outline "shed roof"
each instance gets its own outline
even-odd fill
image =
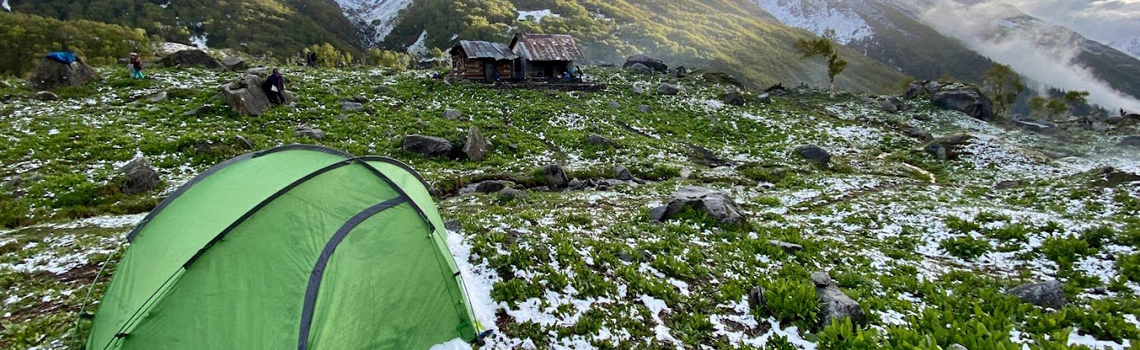
[[[462,40],[452,50],[453,54],[456,50],[461,48],[468,58],[477,59],[512,60],[518,58],[518,55],[511,51],[508,46],[502,44],[483,41],[472,41]]]
[[[520,34],[515,37],[512,42],[510,48],[520,56],[533,61],[572,61],[585,59],[572,36],[561,34]]]

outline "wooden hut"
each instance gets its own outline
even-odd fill
[[[449,51],[452,58],[453,75],[463,79],[490,82],[495,82],[495,72],[498,71],[501,80],[508,80],[512,76],[514,69],[513,65],[518,56],[505,45],[483,41],[461,41]]]
[[[508,49],[517,55],[514,66],[514,78],[527,79],[538,77],[558,77],[575,67],[575,62],[584,60],[584,56],[579,49],[573,37],[569,35],[551,34],[519,34],[514,37]]]

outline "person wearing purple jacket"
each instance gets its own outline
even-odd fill
[[[264,81],[263,88],[270,100],[274,104],[281,104],[285,102],[284,87],[284,79],[279,70],[275,68],[270,76]]]

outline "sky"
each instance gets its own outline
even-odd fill
[[[1001,0],[1017,7],[1027,14],[1044,19],[1055,24],[1063,25],[1091,39],[1105,43],[1112,41],[1128,41],[1140,36],[1140,0]]]

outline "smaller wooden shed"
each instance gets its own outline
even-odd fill
[[[572,36],[559,34],[518,34],[511,42],[509,50],[518,55],[514,69],[515,78],[527,79],[537,77],[558,77],[575,66],[575,61],[583,61],[584,57]]]
[[[510,80],[514,71],[514,62],[519,57],[505,45],[483,41],[464,41],[460,42],[450,50],[454,75],[463,79],[490,82],[496,81],[495,76],[496,70],[501,80]]]

